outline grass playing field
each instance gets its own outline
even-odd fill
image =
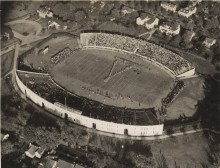
[[[56,65],[51,71],[51,76],[57,83],[70,91],[82,96],[90,98],[104,103],[110,105],[131,108],[140,108],[159,107],[161,104],[161,99],[167,95],[173,83],[173,79],[165,72],[149,63],[138,60],[132,60],[128,54],[127,55],[120,53],[110,51],[102,50],[86,49],[88,50],[82,50],[75,53],[71,56],[67,58],[62,62]]]

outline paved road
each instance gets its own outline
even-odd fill
[[[92,129],[87,128],[87,131],[90,132],[94,132],[94,133],[96,132],[101,135],[108,136],[121,139],[139,140],[147,140],[145,141],[160,140],[165,139],[173,137],[181,136],[189,134],[197,133],[207,131],[217,134],[219,134],[220,136],[220,132],[218,131],[207,129],[203,129],[191,130],[183,132],[174,133],[171,135],[166,135],[165,133],[162,135],[158,136],[142,137],[135,137],[127,136],[123,135],[113,134],[108,133],[99,131]]]

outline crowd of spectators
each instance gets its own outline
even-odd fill
[[[143,40],[121,35],[104,33],[93,33],[93,34],[87,37],[87,44],[85,45],[92,46],[99,46],[113,48],[123,50],[143,56],[147,57],[150,60],[152,60],[161,64],[166,67],[172,71],[174,75],[178,75],[183,73],[193,68],[193,65],[178,55],[171,51],[149,42]]]
[[[156,111],[153,109],[147,109],[141,110],[121,108],[112,106],[105,105],[99,102],[89,99],[77,96],[75,96],[67,91],[58,86],[54,83],[52,79],[47,76],[43,77],[39,80],[38,81],[39,78],[34,79],[34,76],[28,78],[24,75],[19,75],[22,81],[23,82],[27,84],[28,80],[33,82],[29,82],[27,86],[34,92],[45,99],[53,103],[59,102],[60,103],[65,104],[69,107],[77,110],[82,111],[82,115],[97,119],[98,119],[111,122],[128,124],[135,125],[133,124],[140,125],[151,125],[158,124],[159,122],[156,117],[154,113]],[[54,90],[51,93],[50,90]]]
[[[170,93],[169,91],[169,93],[166,97],[162,99],[162,103],[163,107],[167,107],[171,102],[172,104],[172,102],[175,98],[180,92],[183,88],[184,86],[184,82],[179,80],[177,80],[174,84],[173,90],[172,88]]]
[[[51,59],[52,63],[56,64],[62,61],[71,55],[73,52],[69,47],[64,48],[61,52],[60,50],[58,53],[51,57]]]

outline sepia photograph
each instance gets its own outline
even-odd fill
[[[220,168],[220,0],[171,0],[167,1],[151,0],[66,0],[62,1],[50,0],[29,0],[17,1],[4,0],[0,2],[1,12],[0,46],[1,66],[1,168]]]

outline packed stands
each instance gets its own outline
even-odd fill
[[[171,103],[172,103],[172,102],[175,98],[180,92],[183,88],[184,86],[184,82],[182,81],[177,80],[175,83],[173,88],[166,97],[162,99],[162,104],[165,108],[166,107]]]
[[[83,33],[86,35],[81,35],[81,38],[86,38],[86,41],[85,39],[81,39],[82,45],[85,46],[89,46],[109,48],[115,49],[132,53],[146,58],[158,63],[162,66],[164,66],[170,70],[174,76],[177,76],[194,68],[194,66],[186,60],[171,51],[161,47],[152,43],[150,43],[141,39],[131,38],[133,37],[124,36],[116,34],[100,33],[87,33]]]
[[[18,75],[22,82],[26,84],[28,88],[29,88],[34,92],[40,96],[48,101],[53,103],[57,105],[57,103],[62,104],[63,107],[65,104],[70,108],[75,109],[80,111],[82,115],[97,119],[118,123],[121,123],[133,125],[152,125],[159,124],[159,122],[155,115],[156,111],[152,108],[140,110],[122,108],[105,105],[101,103],[81,97],[76,96],[57,85],[50,77],[49,75],[40,75],[18,72]],[[53,90],[53,93],[48,91]]]
[[[57,64],[65,59],[70,56],[73,52],[70,48],[67,47],[65,48],[64,49],[53,56],[51,58],[52,63]]]

